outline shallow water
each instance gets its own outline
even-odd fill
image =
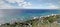
[[[33,18],[31,17],[38,16],[42,16],[54,14],[60,14],[60,10],[54,10],[44,9],[46,10],[42,9],[34,9],[36,10],[32,9],[2,9],[4,10],[0,10],[0,24],[3,23],[10,22],[19,21],[23,21],[28,20]]]

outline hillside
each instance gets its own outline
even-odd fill
[[[1,24],[0,27],[51,27],[49,26],[53,27],[57,27],[59,26],[54,24],[57,24],[53,22],[56,22],[58,19],[59,21],[60,15],[55,15],[57,14],[53,15],[49,15],[41,17],[36,18],[29,20],[22,22],[15,22],[12,24],[9,23]],[[57,21],[57,23],[58,23],[58,22]],[[52,25],[54,26],[51,26]]]

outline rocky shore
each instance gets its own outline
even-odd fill
[[[1,24],[0,27],[50,27],[51,25],[49,24],[52,24],[58,20],[59,18],[60,20],[60,14],[52,14],[50,15],[38,17],[34,17],[33,19],[22,22],[15,22],[12,24],[9,23]]]

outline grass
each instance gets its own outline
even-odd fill
[[[56,23],[52,23],[56,21],[60,18],[60,15],[53,15],[55,16],[43,17],[42,16],[41,21],[38,17],[38,19],[34,19],[23,22],[14,22],[13,24],[7,23],[1,25],[0,27],[60,27],[60,24]]]

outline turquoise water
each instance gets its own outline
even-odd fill
[[[38,17],[42,16],[54,14],[60,14],[60,10],[54,10],[44,9],[46,10],[42,9],[8,9],[10,10],[4,9],[6,10],[2,9],[4,10],[0,10],[0,14],[4,16],[0,17],[1,21],[0,19],[0,23],[8,22],[15,21],[20,21],[24,20],[22,21],[33,19],[32,17],[35,16],[40,16]],[[2,13],[1,14],[1,12],[2,12]]]

